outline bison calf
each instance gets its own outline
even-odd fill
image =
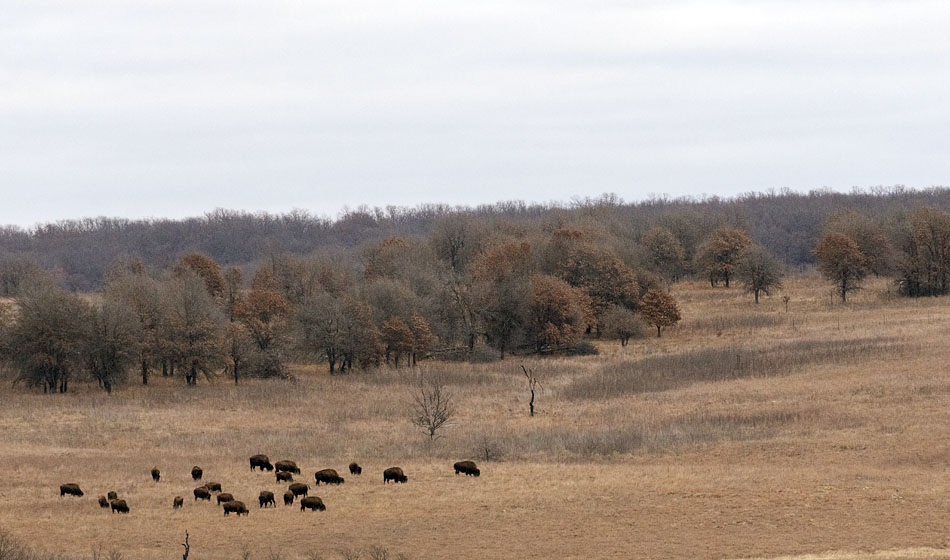
[[[289,492],[285,492],[283,497],[285,506],[293,504],[295,497],[293,493],[288,491]]]
[[[276,507],[275,497],[273,492],[267,491],[262,491],[259,496],[259,500],[260,508],[263,508],[269,505],[273,507]]]
[[[258,468],[262,471],[266,470],[269,471],[273,471],[273,466],[270,462],[268,457],[262,454],[258,454],[250,457],[250,466],[251,470]]]
[[[339,484],[344,483],[344,479],[338,475],[334,469],[323,469],[314,474],[317,487],[322,482],[326,484]]]
[[[455,474],[463,473],[468,476],[472,476],[476,477],[480,476],[480,470],[476,466],[476,464],[472,461],[461,461],[454,464]]]
[[[195,501],[200,500],[198,499],[204,500],[211,501],[211,493],[206,487],[202,486],[194,489],[193,494],[194,492],[194,497]]]
[[[288,472],[279,471],[275,474],[277,482],[292,482],[293,478],[292,473]]]
[[[309,509],[312,511],[318,510],[321,511],[325,511],[326,508],[320,497],[305,497],[300,500],[301,510],[302,511]]]
[[[195,480],[199,480],[201,479],[203,474],[203,470],[199,467],[198,466],[194,466],[191,471],[192,478]]]
[[[156,467],[151,470],[151,475],[153,479],[155,482],[159,482],[160,478],[160,470]]]
[[[362,470],[361,466],[354,462],[349,465],[349,470],[351,474],[357,475],[361,475]]]
[[[108,508],[110,504],[109,503],[109,502],[105,496],[100,496],[98,499],[99,506],[102,508]]]
[[[383,474],[384,482],[385,484],[391,480],[395,483],[406,483],[408,479],[401,468],[397,467],[392,467],[385,470]]]
[[[129,513],[129,507],[125,500],[117,499],[112,501],[111,502],[111,508],[113,513]]]
[[[231,500],[226,502],[223,504],[224,514],[226,516],[233,512],[239,516],[243,514],[243,515],[247,516],[249,512],[244,503],[240,501]]]
[[[173,509],[178,509],[182,507],[183,505],[183,498],[180,496],[176,496],[173,501]]]
[[[109,491],[107,495],[108,500],[111,501],[117,499],[118,499],[117,493],[114,491]]]
[[[61,497],[62,497],[68,494],[69,495],[80,497],[84,495],[84,492],[80,488],[78,484],[74,483],[67,483],[60,486]]]

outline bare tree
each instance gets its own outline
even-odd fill
[[[521,367],[527,379],[531,397],[529,403],[530,416],[534,417],[534,405],[536,390],[543,390],[543,387],[540,383],[540,379],[536,373],[532,370],[527,369],[523,364]]]
[[[442,381],[438,379],[427,379],[420,375],[418,384],[412,389],[412,413],[411,422],[420,428],[428,435],[430,442],[440,437],[438,433],[442,428],[450,424],[455,414],[455,409],[451,393],[447,391]]]
[[[185,536],[185,541],[181,545],[184,549],[183,556],[183,560],[188,560],[190,551],[189,534],[186,529]]]

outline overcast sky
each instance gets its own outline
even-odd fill
[[[0,224],[24,225],[82,216],[177,217],[200,215],[217,207],[278,212],[298,208],[333,217],[345,205],[475,204],[500,200],[552,201],[612,192],[629,201],[657,194],[726,195],[785,186],[797,190],[902,184],[917,188],[950,183],[950,1],[681,1],[355,0],[324,1],[142,0],[1,0],[0,19]]]

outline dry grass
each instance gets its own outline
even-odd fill
[[[950,299],[905,300],[892,297],[885,282],[872,283],[846,307],[830,300],[826,286],[810,276],[788,281],[789,313],[778,295],[755,307],[747,294],[695,284],[675,286],[685,319],[682,327],[628,345],[602,344],[599,356],[524,361],[544,376],[535,419],[527,417],[527,387],[517,359],[478,365],[428,363],[416,369],[330,377],[313,365],[294,368],[298,382],[250,381],[235,387],[224,380],[190,389],[160,378],[147,388],[131,385],[109,396],[83,386],[66,395],[47,396],[4,385],[0,391],[0,526],[38,551],[88,558],[95,547],[134,559],[179,557],[185,529],[191,533],[192,559],[345,558],[404,554],[412,558],[939,558],[949,543],[945,518],[950,496],[945,474],[950,454],[944,435],[950,429],[947,326],[950,321]],[[328,511],[304,514],[296,508],[257,509],[256,497],[261,490],[283,491],[270,474],[249,471],[247,457],[258,452],[299,462],[309,483],[316,469],[334,467],[348,479],[342,487],[318,488]],[[440,378],[453,393],[460,412],[444,438],[432,444],[408,421],[409,387],[419,374]],[[216,506],[191,500],[190,468],[194,463],[251,507],[250,517],[226,519]],[[115,489],[133,508],[127,517],[100,510],[94,499]],[[455,477],[452,461],[478,459],[482,477]],[[410,476],[406,485],[383,485],[380,472],[397,464]],[[58,497],[61,482],[80,482],[87,494],[82,499]],[[362,478],[343,473],[351,459],[364,465]],[[153,483],[147,471],[156,464],[164,472],[161,483]],[[170,508],[175,494],[187,498],[181,511]]]

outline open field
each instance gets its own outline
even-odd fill
[[[157,379],[147,388],[132,384],[109,396],[92,387],[75,386],[69,394],[47,396],[4,384],[0,395],[0,527],[42,551],[88,557],[96,546],[135,559],[178,558],[186,529],[191,534],[191,559],[286,559],[335,558],[375,545],[414,558],[725,558],[882,559],[950,557],[950,481],[946,475],[950,454],[950,299],[898,299],[884,282],[871,283],[846,306],[832,302],[827,285],[810,276],[789,279],[784,294],[791,296],[787,314],[779,293],[754,307],[750,294],[693,283],[673,286],[685,320],[662,337],[634,341],[626,348],[603,341],[598,357],[512,359],[485,365],[425,363],[417,368],[329,377],[320,367],[299,367],[296,382],[248,381],[236,386],[223,379],[189,389],[179,380]],[[312,489],[313,471],[335,467],[346,479],[344,486],[315,489],[327,505],[326,512],[304,513],[296,507],[259,510],[256,497],[261,490],[285,491],[270,473],[249,472],[247,457],[256,453],[296,460]],[[459,414],[442,439],[430,445],[408,421],[409,389],[419,372],[443,379],[455,396]],[[250,506],[249,517],[223,517],[220,507],[192,501],[192,464]],[[522,362],[544,375],[537,416],[529,419]],[[133,509],[127,516],[99,509],[96,497],[115,489]],[[465,458],[478,461],[482,477],[454,476],[451,463]],[[382,469],[399,464],[410,478],[406,485],[383,485]],[[59,498],[58,485],[77,481],[87,494],[82,498]],[[361,478],[343,471],[352,459],[364,466]],[[184,509],[173,512],[171,502],[176,494],[185,497]],[[164,472],[158,484],[148,474],[153,465]]]

